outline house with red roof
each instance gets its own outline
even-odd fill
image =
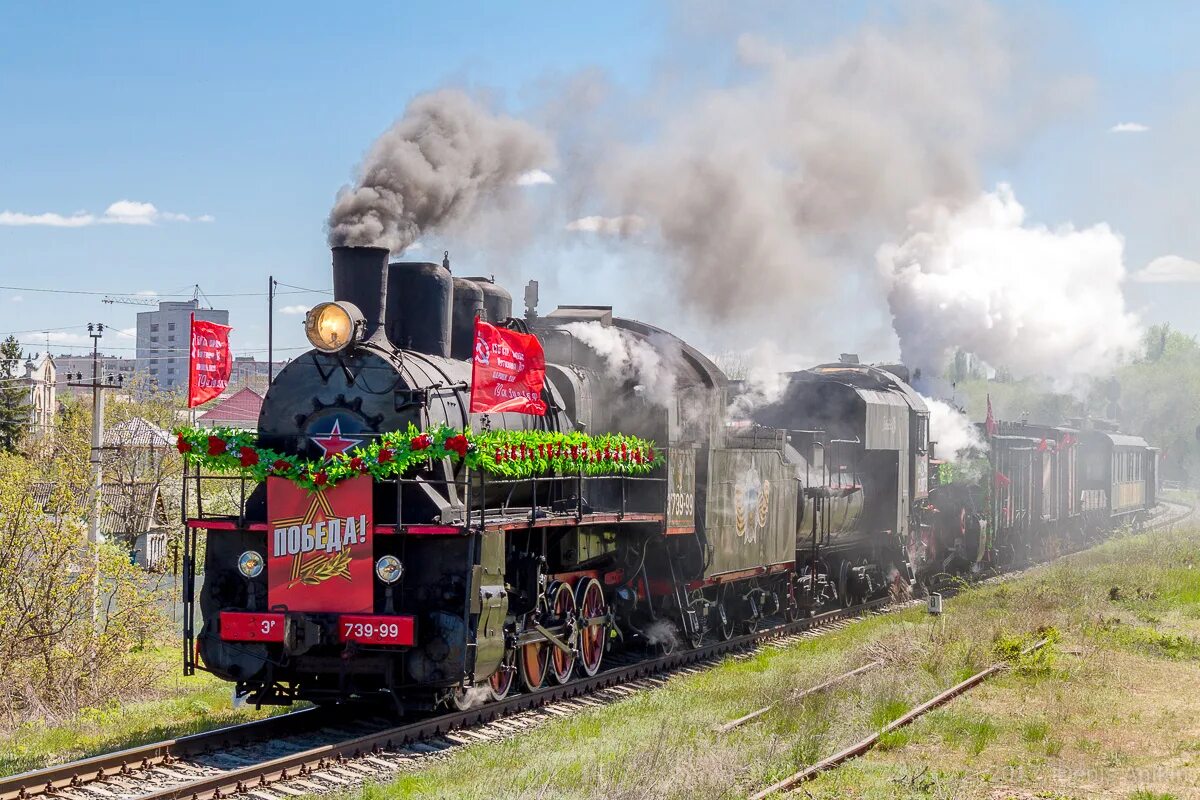
[[[219,398],[210,408],[197,418],[197,425],[204,427],[229,427],[256,430],[263,397],[252,389],[245,387],[226,397]]]

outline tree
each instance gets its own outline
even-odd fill
[[[0,344],[0,452],[15,452],[21,444],[29,425],[30,406],[25,388],[15,380],[21,376],[21,349],[16,337],[11,335]]]
[[[139,691],[155,679],[155,664],[139,653],[164,640],[168,621],[162,611],[162,596],[130,562],[124,547],[86,542],[87,494],[87,461],[76,458],[31,459],[15,454],[0,454],[0,613],[0,726],[10,727],[30,719],[70,715],[85,707],[99,706]],[[77,447],[59,451],[69,455]]]

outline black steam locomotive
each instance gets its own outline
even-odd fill
[[[514,430],[632,434],[655,442],[665,461],[648,475],[555,474],[506,479],[443,457],[397,477],[369,480],[369,509],[343,520],[314,493],[291,521],[268,486],[235,477],[233,486],[191,467],[185,481],[186,670],[206,669],[231,681],[255,703],[322,702],[382,692],[409,708],[503,697],[517,684],[525,691],[598,671],[612,648],[667,648],[753,630],[767,617],[791,617],[911,590],[919,580],[949,568],[951,552],[970,565],[1017,558],[1036,537],[1053,536],[1057,521],[1103,508],[1111,515],[1154,503],[1151,488],[1135,497],[1124,482],[1100,486],[1087,457],[1046,458],[1003,444],[1001,460],[1021,451],[1026,474],[1006,466],[1023,500],[1003,500],[1001,518],[983,508],[998,494],[940,485],[930,501],[929,411],[901,368],[835,363],[791,374],[783,397],[736,421],[726,414],[737,387],[703,354],[663,329],[614,316],[608,307],[565,306],[538,317],[534,289],[523,318],[513,318],[511,295],[488,279],[452,277],[448,264],[390,262],[383,248],[333,249],[334,301],[312,309],[305,323],[314,348],[289,364],[269,387],[258,423],[259,445],[312,460],[375,443],[386,433],[405,429]],[[475,318],[538,335],[546,356],[545,417],[468,412]],[[361,554],[323,562],[330,572],[280,571],[289,536],[338,546],[357,524]],[[645,376],[614,368],[612,349],[597,342],[656,353],[670,392],[648,392]],[[952,524],[950,504],[936,513],[937,494],[961,496],[961,512],[977,529],[972,551]],[[280,586],[307,583],[329,587],[328,606],[289,603]],[[362,606],[347,614],[343,601],[353,576],[370,584]],[[191,586],[202,562],[198,631]],[[1132,475],[1154,483],[1151,454]],[[215,494],[236,499],[218,514]],[[1004,431],[1028,444],[1037,437]]]

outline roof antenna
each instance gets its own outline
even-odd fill
[[[445,250],[442,265],[449,273],[451,270],[448,250]]]

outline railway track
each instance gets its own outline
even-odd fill
[[[891,603],[885,598],[858,606],[832,611],[790,623],[780,620],[764,630],[688,650],[611,665],[595,676],[514,696],[473,709],[439,714],[398,724],[379,715],[359,716],[361,706],[303,710],[240,725],[146,745],[0,779],[0,800],[28,800],[39,797],[91,800],[117,798],[136,800],[216,800],[234,795],[250,795],[262,800],[273,800],[345,788],[412,770],[458,746],[514,736],[539,724],[613,702],[664,683],[671,675],[695,673],[728,656],[747,659],[763,647],[782,648],[845,626],[864,614],[899,610],[923,601]],[[1193,514],[1193,506],[1164,500],[1162,511],[1145,526],[1147,530],[1175,525]],[[1025,570],[1020,568],[988,580],[1008,579]]]

